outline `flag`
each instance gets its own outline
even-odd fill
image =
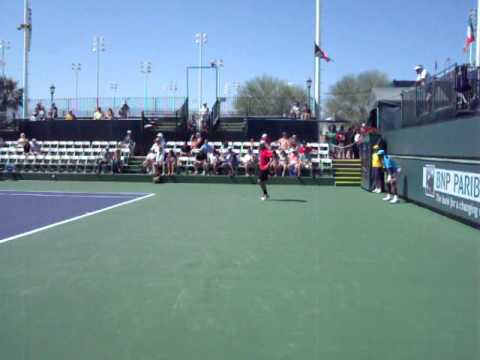
[[[315,57],[320,57],[318,58],[323,59],[327,62],[331,62],[332,60],[325,51],[323,51],[316,43],[315,46]]]
[[[470,46],[475,42],[474,27],[473,22],[471,17],[469,20],[467,31],[467,35],[465,44],[464,51],[467,52]]]

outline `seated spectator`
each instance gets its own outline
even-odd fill
[[[122,142],[123,146],[128,148],[129,149],[131,154],[134,154],[135,146],[136,144],[132,137],[132,132],[131,130],[127,130],[127,133]]]
[[[195,171],[194,170],[194,175],[198,175],[199,173],[199,169],[202,169],[203,171],[203,175],[206,175],[207,167],[208,167],[207,162],[207,154],[201,151],[199,151],[196,156],[195,161],[194,167]]]
[[[175,174],[176,169],[177,158],[173,150],[169,150],[169,151],[166,158],[167,174],[167,176],[174,176]]]
[[[237,171],[238,163],[238,159],[237,155],[233,150],[233,148],[229,147],[224,157],[222,167],[227,169],[229,177],[230,176],[235,176]]]
[[[276,176],[278,175],[277,172],[278,167],[279,169],[280,157],[279,159],[279,154],[276,148],[272,148],[272,159],[271,168],[271,172],[273,172],[273,175]]]
[[[160,144],[162,148],[165,148],[166,146],[166,141],[165,141],[163,133],[159,132],[160,133],[157,133],[156,139],[158,139]]]
[[[119,111],[119,117],[123,119],[127,119],[129,117],[129,113],[130,109],[126,101],[125,102]]]
[[[251,176],[255,173],[256,163],[256,158],[253,152],[252,148],[249,148],[247,152],[248,153],[244,155],[241,160],[243,165],[245,169],[245,175],[247,176]]]
[[[294,134],[289,140],[289,149],[296,149],[297,147],[297,136]]]
[[[195,174],[198,174],[199,167],[203,167],[203,175],[206,175],[208,169],[210,164],[214,166],[214,171],[216,170],[217,156],[214,152],[214,147],[208,143],[206,138],[203,144],[200,149],[199,153],[197,154],[195,166]]]
[[[36,140],[37,139],[32,139],[32,140],[30,144],[30,152],[34,154],[35,155],[37,155],[41,153],[41,147]]]
[[[289,140],[288,135],[286,132],[282,132],[282,137],[277,141],[279,145],[281,150],[285,150],[285,151],[289,149],[290,147],[290,138]]]
[[[294,150],[290,152],[289,157],[289,171],[290,175],[293,175],[299,177],[301,176],[301,160],[300,160],[298,152]]]
[[[70,110],[65,116],[65,120],[69,121],[76,120],[76,116],[74,115],[73,111]]]
[[[58,109],[55,104],[56,103],[52,103],[51,107],[48,113],[48,118],[52,120],[54,120],[58,118]]]
[[[279,157],[279,161],[278,165],[277,170],[276,172],[281,174],[282,177],[286,177],[284,176],[286,175],[289,163],[289,159],[286,151],[282,149],[280,152]]]
[[[23,148],[26,143],[28,143],[28,139],[26,137],[25,133],[21,133],[19,139],[17,141],[17,146]]]
[[[189,142],[185,141],[180,150],[180,155],[183,156],[187,157],[191,156],[192,148],[188,143]]]
[[[290,112],[290,117],[294,119],[296,119],[300,118],[300,107],[298,102],[295,102],[292,106]]]
[[[123,162],[121,154],[121,149],[118,148],[117,147],[113,153],[112,164],[112,172],[115,173],[122,173],[123,171]]]
[[[158,159],[157,158],[159,153],[164,151],[163,150],[161,139],[161,136],[157,136],[157,138],[155,139],[153,144],[142,165],[144,172],[152,174],[156,170],[155,165]]]
[[[203,144],[203,139],[200,133],[201,132],[197,132],[193,134],[190,140],[191,145],[192,149],[199,149]]]
[[[301,119],[304,120],[310,120],[311,118],[311,110],[308,105],[309,104],[304,104],[303,109],[302,107]]]
[[[164,147],[163,146],[159,146],[159,150],[156,154],[155,160],[153,166],[154,173],[155,177],[165,176],[166,172],[166,157],[167,155]]]
[[[301,146],[300,146],[298,151],[301,165],[305,168],[306,168],[311,170],[311,174],[313,177],[312,157],[312,148],[308,146],[305,142],[302,142]]]
[[[106,120],[114,120],[115,118],[114,113],[112,108],[109,108],[107,111],[106,116]]]
[[[101,153],[101,157],[97,163],[96,174],[101,174],[102,170],[105,173],[108,166],[111,166],[112,162],[113,155],[110,151],[110,149],[107,145],[107,147],[103,149]]]
[[[100,120],[104,119],[104,115],[100,107],[97,107],[94,113],[93,118],[95,120]]]

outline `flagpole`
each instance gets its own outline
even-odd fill
[[[321,60],[320,56],[315,56],[315,115],[317,120],[321,120],[321,64]],[[321,16],[321,0],[316,0],[316,43],[321,49],[321,29],[320,24]]]
[[[477,10],[476,39],[476,53],[475,64],[477,67],[480,66],[480,0],[478,0]]]

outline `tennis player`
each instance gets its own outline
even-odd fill
[[[397,180],[400,169],[395,161],[386,154],[384,150],[378,150],[377,154],[382,162],[383,162],[383,166],[387,174],[387,187],[388,195],[382,200],[388,201],[392,204],[395,204],[399,202],[398,195],[397,184]]]
[[[269,176],[270,168],[272,164],[273,159],[273,155],[272,151],[268,149],[268,145],[265,143],[260,143],[259,150],[259,160],[258,164],[259,168],[259,172],[258,183],[262,190],[263,194],[261,198],[262,201],[266,201],[269,197],[266,184],[268,180]]]

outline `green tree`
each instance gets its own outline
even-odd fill
[[[357,75],[349,75],[345,76],[336,83],[330,89],[330,96],[326,102],[326,108],[327,116],[338,117],[355,122],[364,122],[368,117],[368,106],[371,92],[374,87],[384,87],[389,86],[390,82],[387,74],[374,70],[361,73]]]
[[[235,111],[240,114],[253,116],[257,115],[261,116],[270,115],[281,116],[285,114],[289,114],[291,107],[294,102],[305,103],[307,100],[306,90],[299,86],[289,84],[286,82],[273,77],[264,75],[253,79],[247,82],[239,89],[238,94],[234,102]]]

